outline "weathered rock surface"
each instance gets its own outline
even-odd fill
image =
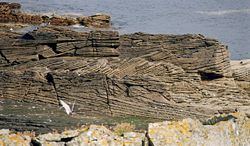
[[[1,32],[0,49],[0,96],[6,98],[28,102],[41,103],[45,103],[58,106],[58,97],[67,103],[73,103],[75,100],[75,112],[80,115],[124,116],[129,115],[171,120],[192,117],[203,119],[207,118],[217,113],[227,113],[242,109],[249,109],[250,103],[250,98],[246,91],[239,87],[234,80],[230,66],[229,57],[227,47],[213,39],[206,38],[201,35],[190,34],[184,35],[156,35],[140,33],[121,35],[114,31],[103,31],[75,32],[68,29],[57,27],[42,27],[37,30],[24,34],[20,34],[13,32]]]
[[[232,60],[231,63],[232,73],[234,74],[232,74],[234,79],[235,79],[238,86],[247,92],[250,97],[250,60],[248,59],[244,60]]]
[[[49,133],[41,135],[36,136],[31,136],[26,133],[22,134],[21,133],[17,134],[13,133],[8,130],[0,130],[0,145],[19,145],[26,146],[31,145],[70,146],[93,146],[91,145],[100,146],[145,146],[149,145],[158,146],[174,146],[178,145],[189,146],[189,145],[196,146],[202,146],[200,145],[211,146],[217,145],[222,146],[227,146],[250,145],[250,120],[242,113],[233,113],[235,114],[221,115],[217,115],[217,116],[204,121],[203,123],[197,120],[188,118],[180,121],[168,121],[156,123],[151,123],[146,133],[132,132],[128,132],[123,134],[123,136],[119,136],[110,130],[102,126],[95,125],[85,126],[76,130],[67,130],[61,133]]]
[[[231,61],[231,66],[233,74],[234,79],[238,81],[245,81],[250,82],[250,59],[246,59],[248,60],[240,60],[236,61],[236,60]]]
[[[111,25],[111,21],[110,23],[111,17],[105,14],[97,14],[92,16],[86,17],[81,17],[77,18],[78,21],[85,26],[89,27],[104,28],[109,28]]]
[[[181,145],[186,146],[190,145],[195,146],[202,146],[200,145],[208,146],[212,146],[216,145],[223,146],[249,145],[250,145],[250,136],[249,138],[250,130],[250,121],[248,118],[244,117],[234,114],[234,116],[229,116],[230,118],[226,120],[221,115],[214,119],[217,119],[222,122],[217,122],[210,125],[203,125],[199,121],[190,119],[186,119],[177,122],[173,121],[172,122],[168,121],[160,123],[153,123],[149,125],[148,134],[153,145],[160,146],[170,146]]]
[[[34,24],[38,24],[47,23],[52,25],[61,26],[67,26],[72,25],[79,24],[83,25],[87,27],[102,28],[109,28],[111,25],[111,17],[105,14],[98,14],[91,16],[72,17],[60,16],[54,16],[50,17],[45,15],[36,15],[24,13],[21,10],[21,5],[18,3],[14,3],[0,2],[0,23],[7,23],[11,22],[15,23]]]
[[[31,139],[30,135],[26,134],[18,134],[12,133],[7,129],[4,129],[0,130],[0,145],[3,146],[29,146],[31,141]]]

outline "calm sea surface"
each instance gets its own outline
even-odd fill
[[[229,47],[232,59],[243,59],[250,58],[250,0],[6,0],[10,2],[17,2],[22,3],[24,9],[30,12],[47,13],[66,14],[89,15],[97,13],[106,13],[112,16],[113,25],[122,33],[129,33],[141,31],[141,32],[154,33],[180,34],[191,33],[198,33],[203,34],[209,37],[215,38],[228,45]]]

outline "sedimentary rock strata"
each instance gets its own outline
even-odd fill
[[[239,87],[246,91],[249,95],[250,97],[250,60],[248,59],[244,60],[232,60],[231,63],[232,73],[234,74],[232,74],[235,80]]]
[[[12,32],[1,32],[0,63],[0,97],[9,98],[29,102],[40,102],[58,106],[58,97],[67,103],[75,101],[76,105],[75,113],[82,115],[98,115],[115,116],[130,115],[163,119],[181,119],[187,117],[192,117],[203,119],[215,114],[232,112],[249,107],[250,99],[246,91],[238,87],[233,78],[230,66],[227,47],[215,40],[207,38],[201,35],[156,35],[140,33],[120,35],[115,31],[102,31],[76,32],[68,29],[57,27],[43,27],[25,34],[20,34]]]
[[[35,24],[40,24],[44,23],[52,25],[61,26],[66,26],[78,24],[88,27],[101,28],[109,28],[111,25],[111,17],[105,14],[98,14],[90,16],[73,17],[65,16],[57,16],[37,15],[25,13],[21,11],[21,5],[18,3],[14,3],[0,2],[0,23],[7,23],[11,22],[14,23]]]

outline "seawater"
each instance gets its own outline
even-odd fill
[[[215,38],[229,46],[231,57],[231,59],[243,59],[250,58],[250,0],[6,0],[10,2],[18,2],[22,4],[24,10],[37,13],[54,13],[60,15],[66,14],[79,15],[91,15],[97,13],[105,13],[112,16],[112,22],[115,28],[119,30],[121,34],[125,33],[142,32],[151,33],[174,34],[199,33],[211,38]]]

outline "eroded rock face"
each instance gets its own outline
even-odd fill
[[[211,116],[217,113],[227,113],[249,107],[250,99],[246,91],[238,87],[233,78],[231,72],[227,47],[215,40],[206,38],[201,35],[157,35],[138,33],[120,36],[118,32],[112,31],[75,32],[64,28],[56,27],[42,27],[37,30],[26,34],[20,34],[12,32],[1,32],[0,65],[0,96],[2,97],[31,102],[40,102],[58,106],[58,97],[67,103],[75,101],[76,107],[75,112],[80,115],[95,115],[118,116],[129,115],[171,120],[192,117],[203,119]]]
[[[79,24],[83,25],[87,27],[102,28],[107,28],[111,27],[111,17],[107,15],[103,14],[98,14],[91,16],[84,16],[76,18],[74,17],[58,16],[54,16],[50,17],[45,15],[36,15],[24,13],[21,10],[21,4],[17,3],[13,3],[1,2],[0,5],[0,23],[7,23],[12,22],[16,23],[35,24],[39,24],[46,23],[51,25],[60,26],[68,26],[72,25]]]
[[[248,59],[244,60],[232,60],[231,62],[232,70],[233,74],[232,74],[234,78],[236,81],[237,85],[248,93],[250,97],[250,60]]]
[[[231,63],[233,73],[233,77],[238,81],[245,81],[250,82],[250,60],[248,59],[244,60],[240,60],[236,61],[237,60],[232,60]]]

